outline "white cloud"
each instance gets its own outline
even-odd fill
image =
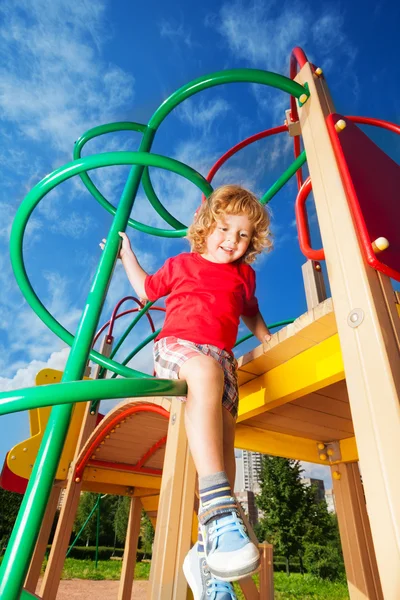
[[[307,49],[308,45],[318,46],[318,59],[326,72],[333,67],[332,55],[336,64],[346,62],[346,73],[350,71],[349,67],[353,62],[357,51],[344,32],[344,17],[335,7],[322,5],[320,10],[312,10],[303,3],[285,3],[276,11],[276,3],[257,0],[246,4],[241,0],[237,0],[233,3],[224,3],[218,14],[208,15],[205,23],[220,33],[231,52],[237,60],[245,60],[250,66],[286,75],[288,74],[289,56],[295,45]],[[290,103],[286,95],[275,90],[263,89],[259,86],[254,86],[255,94],[261,108],[276,116],[283,116],[283,109]],[[310,54],[309,59],[314,59]]]
[[[69,347],[52,353],[46,361],[36,360],[32,360],[28,365],[18,368],[14,376],[10,378],[0,377],[0,391],[3,392],[34,386],[36,374],[41,370],[45,368],[50,368],[63,371],[69,354]]]
[[[173,22],[164,19],[159,25],[159,29],[161,37],[164,37],[169,39],[175,43],[181,42],[189,48],[193,47],[194,43],[192,39],[190,31],[184,27],[183,23],[177,24]]]
[[[197,129],[202,129],[204,135],[208,133],[215,120],[226,115],[231,108],[228,102],[221,98],[215,98],[214,100],[207,102],[202,99],[190,98],[178,106],[175,112],[176,116],[186,123]]]
[[[36,140],[48,141],[55,149],[65,151],[70,148],[78,136],[92,125],[103,121],[133,98],[133,77],[117,66],[103,61],[99,55],[100,40],[105,32],[105,24],[103,19],[104,3],[83,2],[72,4],[64,0],[53,2],[49,0],[40,0],[33,3],[21,0],[16,11],[14,2],[5,0],[0,7],[3,25],[0,29],[0,51],[3,57],[3,66],[0,70],[0,118],[14,123],[21,135]]]

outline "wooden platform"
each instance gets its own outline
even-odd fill
[[[239,359],[239,369],[238,374],[240,390],[239,422],[236,442],[238,447],[255,451],[327,464],[326,452],[318,448],[318,444],[335,446],[335,455],[331,462],[339,461],[339,452],[342,460],[357,460],[354,432],[334,312],[331,298],[327,299],[311,311],[301,316],[294,322],[273,335],[271,341],[259,346]]]

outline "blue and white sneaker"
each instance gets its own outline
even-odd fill
[[[206,510],[199,512],[199,520],[204,543],[204,547],[207,564],[212,574],[221,581],[235,581],[249,576],[257,572],[260,566],[260,557],[258,549],[248,536],[246,528],[239,514],[235,500],[231,498],[232,502],[227,502],[222,506],[223,514],[219,517],[215,516],[219,508],[218,503],[213,503],[212,507],[208,505]]]
[[[226,582],[215,579],[208,568],[206,560],[204,556],[199,556],[196,543],[186,556],[183,565],[183,570],[189,586],[192,591],[195,600],[237,600],[237,597],[231,584]]]

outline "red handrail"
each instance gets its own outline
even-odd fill
[[[368,125],[375,126],[391,131],[397,134],[400,134],[400,125],[383,120],[369,117],[351,116],[346,116],[346,118],[355,123],[364,124]]]
[[[282,125],[277,127],[262,131],[249,137],[232,147],[224,154],[217,160],[210,170],[207,176],[206,175],[206,180],[211,183],[215,175],[224,163],[232,156],[245,147],[261,139],[283,132],[288,130],[287,125]],[[205,199],[204,193],[202,196],[202,203]]]
[[[324,249],[316,250],[312,249],[310,239],[307,215],[305,205],[308,196],[312,189],[311,179],[308,177],[300,189],[297,196],[295,206],[296,223],[297,227],[300,248],[302,252],[308,259],[315,260],[325,260]]]

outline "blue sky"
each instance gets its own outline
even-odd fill
[[[160,103],[177,88],[195,78],[221,69],[247,67],[264,69],[288,75],[289,52],[296,44],[303,47],[311,61],[323,68],[338,112],[376,117],[396,122],[400,121],[398,65],[396,51],[400,5],[394,0],[379,0],[366,9],[365,1],[240,2],[204,1],[193,6],[181,1],[134,3],[124,0],[73,3],[65,0],[2,0],[0,7],[0,118],[1,122],[0,255],[0,390],[9,390],[32,385],[36,372],[44,367],[63,368],[67,354],[66,346],[44,327],[25,302],[15,282],[9,260],[8,241],[12,220],[23,197],[43,176],[71,159],[74,141],[90,127],[109,122],[127,120],[146,123]],[[24,251],[28,275],[42,302],[70,332],[75,330],[99,257],[99,241],[106,235],[112,219],[86,191],[80,181],[74,179],[51,192],[34,212],[27,231]],[[241,83],[205,91],[175,110],[161,126],[152,150],[188,163],[205,175],[215,160],[235,143],[259,131],[282,123],[290,99],[283,93]],[[298,248],[293,209],[296,189],[293,181],[271,202],[276,250],[258,262],[258,298],[267,322],[296,317],[306,310],[301,274],[302,256]],[[216,184],[235,181],[259,193],[264,192],[293,160],[290,137],[283,135],[256,143],[229,161],[214,180]],[[178,176],[151,171],[156,190],[168,209],[187,225],[200,200],[199,191]],[[155,238],[130,230],[131,241],[145,270],[155,271],[166,258],[187,248],[186,241]],[[10,447],[28,435],[27,414],[1,418],[0,462]],[[122,166],[95,172],[92,177],[109,200],[117,204],[128,170]],[[88,143],[84,153],[137,149],[139,135],[121,133]],[[131,291],[121,267],[117,267],[105,306],[103,323],[117,300]],[[160,227],[164,224],[140,193],[132,214],[137,220]],[[399,163],[400,146],[392,133],[368,130],[369,135]],[[119,356],[122,360],[147,331],[144,323],[129,339]],[[151,352],[148,348],[139,355],[134,367],[151,373]],[[314,244],[318,247],[318,229],[315,216],[311,215]],[[242,350],[250,349],[256,343],[248,342]]]

